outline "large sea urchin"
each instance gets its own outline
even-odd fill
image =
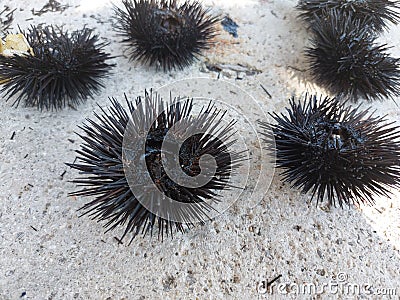
[[[155,65],[164,69],[164,71],[177,68],[182,69],[191,64],[202,51],[209,48],[211,39],[215,36],[216,32],[215,25],[218,20],[218,18],[209,15],[209,11],[202,8],[201,4],[196,1],[192,2],[185,2],[179,6],[175,0],[123,0],[126,11],[115,6],[116,17],[117,21],[115,25],[117,31],[124,37],[123,42],[130,46],[130,57],[134,60],[139,60],[150,65]]]
[[[330,13],[331,10],[335,10],[341,15],[349,15],[354,20],[359,20],[361,21],[368,17],[371,21],[366,25],[376,31],[382,31],[389,23],[397,24],[400,19],[397,11],[400,7],[399,1],[381,0],[300,0],[297,7],[303,13],[299,14],[301,18],[312,24],[316,17],[323,17]]]
[[[41,109],[60,109],[67,105],[75,106],[88,97],[92,97],[103,85],[101,81],[107,74],[112,65],[105,62],[112,57],[103,51],[106,44],[98,42],[98,36],[93,34],[92,30],[86,28],[69,33],[57,27],[49,26],[42,28],[33,26],[24,34],[28,43],[32,49],[32,53],[27,53],[22,55],[16,54],[10,57],[0,56],[0,75],[5,81],[1,90],[8,100],[16,95],[15,106],[23,100],[26,106],[35,106]]]
[[[81,129],[85,132],[81,137],[85,142],[78,151],[77,161],[68,165],[80,171],[83,176],[73,181],[85,188],[70,195],[79,196],[95,196],[94,200],[82,206],[84,212],[101,221],[106,221],[105,227],[110,230],[120,225],[127,226],[122,237],[129,233],[132,234],[132,239],[140,233],[153,233],[153,227],[158,228],[158,236],[173,234],[173,230],[182,231],[197,222],[202,223],[208,219],[208,212],[213,209],[207,201],[220,201],[216,192],[230,187],[229,180],[232,173],[239,165],[242,155],[228,149],[234,143],[231,137],[234,121],[225,126],[220,126],[224,116],[211,105],[201,111],[197,117],[191,117],[192,101],[188,99],[172,101],[167,105],[155,92],[146,93],[144,97],[138,97],[135,103],[127,100],[128,112],[115,99],[111,99],[111,106],[108,111],[103,110],[101,115],[95,115],[97,120],[89,120]],[[161,148],[172,128],[180,123],[178,132],[182,133],[193,127],[200,128],[200,132],[187,138],[176,153],[180,164],[174,172],[183,171],[192,182],[200,172],[201,160],[204,155],[211,155],[215,160],[216,166],[215,171],[204,185],[195,187],[183,186],[171,179],[164,167]],[[157,196],[149,185],[155,186],[166,198]],[[139,150],[126,155],[127,144]],[[154,112],[157,116],[147,131],[145,123],[154,117]],[[189,204],[189,206],[179,207],[169,205],[175,201],[179,204]],[[141,195],[145,197],[148,205],[137,197]],[[130,135],[139,134],[140,141]],[[152,182],[143,182],[149,175]],[[143,145],[143,154],[140,150],[142,146],[137,147],[138,143]],[[176,142],[169,140],[170,146]],[[140,188],[139,193],[134,187]],[[145,164],[140,166],[140,161]],[[171,219],[165,217],[170,215]]]
[[[317,196],[317,203],[326,197],[330,205],[338,201],[339,205],[355,203],[374,203],[374,196],[379,195],[389,196],[390,192],[389,187],[400,188],[400,127],[386,122],[385,118],[373,116],[368,110],[362,111],[345,106],[334,98],[319,98],[306,95],[303,103],[292,98],[290,102],[290,108],[287,109],[288,115],[271,114],[277,124],[261,123],[264,128],[272,128],[274,138],[267,135],[267,142],[270,147],[275,149],[278,167],[284,169],[283,175],[285,181],[290,182],[294,187],[301,188],[304,193],[311,191],[313,196]]]
[[[387,53],[388,47],[384,45],[376,45],[375,36],[369,32],[368,27],[369,19],[355,20],[345,15],[340,15],[336,10],[327,17],[316,18],[311,28],[314,34],[311,47],[306,50],[306,55],[310,63],[310,72],[316,83],[327,89],[330,93],[356,101],[360,98],[371,99],[379,99],[400,95],[399,83],[400,79],[399,59],[393,58]]]

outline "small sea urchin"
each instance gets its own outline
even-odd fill
[[[177,68],[182,69],[191,64],[204,49],[208,49],[211,43],[210,40],[215,36],[216,32],[215,25],[218,20],[218,18],[209,15],[209,11],[202,8],[201,4],[196,1],[192,2],[185,2],[179,6],[175,0],[122,0],[125,10],[115,7],[115,12],[117,21],[115,25],[117,31],[124,37],[123,42],[130,46],[130,56],[132,60],[138,60],[148,64],[163,68],[164,71]]]
[[[104,51],[105,43],[98,43],[98,35],[93,35],[93,31],[87,28],[69,33],[61,28],[50,26],[40,28],[33,26],[24,35],[32,51],[23,55],[15,54],[10,57],[0,56],[0,75],[5,81],[1,90],[8,100],[16,95],[15,106],[23,100],[26,106],[35,106],[42,110],[60,109],[67,105],[75,106],[88,97],[92,97],[103,85],[101,80],[106,77],[109,70],[113,65],[105,62],[112,57]]]
[[[226,126],[220,126],[224,116],[211,105],[201,111],[197,117],[191,116],[192,100],[188,99],[171,101],[168,105],[154,92],[146,93],[145,96],[136,98],[136,104],[126,99],[129,110],[125,110],[115,99],[111,99],[111,107],[108,112],[102,109],[102,115],[96,115],[96,120],[89,120],[81,129],[85,132],[81,137],[85,142],[78,151],[77,161],[68,166],[80,171],[83,176],[73,181],[85,188],[71,194],[77,196],[95,196],[96,198],[82,207],[84,212],[101,221],[106,221],[105,226],[109,231],[120,225],[126,225],[122,239],[127,233],[132,234],[132,239],[139,234],[153,233],[153,227],[158,228],[158,236],[173,234],[173,230],[182,231],[193,226],[196,222],[203,223],[209,219],[208,212],[214,208],[207,201],[220,201],[216,192],[230,187],[229,181],[232,173],[240,164],[242,155],[229,149],[232,144],[233,120]],[[196,126],[200,131],[186,139],[175,153],[174,161],[179,161],[179,165],[172,173],[184,172],[192,182],[202,171],[201,159],[208,155],[212,156],[216,163],[214,171],[202,186],[192,186],[182,185],[171,178],[164,165],[162,148],[166,142],[171,150],[178,145],[175,141],[166,139],[175,126],[179,127],[177,131],[179,135]],[[150,177],[150,181],[146,181],[145,177]],[[150,120],[151,126],[145,125]],[[156,186],[156,191],[151,189]],[[158,196],[159,191],[163,196]],[[174,207],[173,202],[178,203]]]
[[[349,15],[354,20],[362,21],[366,18],[371,19],[367,26],[378,32],[383,30],[390,23],[397,24],[400,20],[399,13],[395,11],[400,8],[400,1],[380,0],[300,0],[297,7],[303,13],[299,14],[301,18],[312,24],[316,17],[321,18],[329,14],[333,10],[337,11],[340,15]]]
[[[321,18],[316,17],[311,28],[314,34],[311,47],[306,50],[306,55],[310,63],[310,73],[316,83],[327,89],[330,93],[356,101],[361,97],[369,100],[386,98],[400,95],[399,83],[400,79],[399,59],[390,57],[387,46],[376,44],[374,35],[369,32],[368,27],[369,19],[359,20],[354,20],[345,15],[340,15],[337,11],[333,11],[329,16]]]
[[[374,196],[379,195],[389,196],[390,192],[389,188],[400,188],[400,127],[386,122],[385,118],[373,116],[368,110],[362,111],[345,106],[334,98],[319,98],[306,95],[303,103],[291,98],[287,116],[275,113],[271,115],[277,124],[262,123],[263,128],[272,128],[274,138],[268,135],[266,141],[270,148],[274,148],[277,161],[277,166],[283,169],[284,180],[301,189],[304,193],[311,191],[313,196],[317,196],[317,203],[327,197],[328,203],[334,205],[337,200],[339,205],[355,203],[374,203]]]

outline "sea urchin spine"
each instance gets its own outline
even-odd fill
[[[3,10],[0,13],[0,38],[5,34],[10,27],[13,20],[14,19],[13,14],[16,9],[11,10],[8,6],[5,6]]]
[[[219,19],[209,15],[209,10],[202,8],[201,4],[196,1],[192,2],[185,2],[179,6],[175,0],[122,0],[125,10],[115,7],[115,12],[117,21],[115,25],[116,30],[124,37],[123,42],[130,47],[130,56],[132,60],[138,60],[148,64],[163,68],[164,71],[177,68],[182,69],[190,64],[200,55],[202,50],[210,48],[211,40],[216,34],[215,24]]]
[[[345,106],[334,98],[319,98],[306,95],[303,103],[292,98],[286,115],[271,114],[277,124],[262,123],[263,128],[272,128],[273,136],[267,135],[266,141],[270,148],[274,148],[277,161],[277,167],[283,169],[284,180],[301,189],[304,193],[311,191],[313,196],[317,196],[317,203],[327,197],[328,203],[335,205],[337,200],[339,205],[364,202],[370,204],[374,203],[374,196],[388,196],[390,192],[389,188],[400,188],[400,127],[387,123],[385,118],[373,116],[368,110],[362,111]]]

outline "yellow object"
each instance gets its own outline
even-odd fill
[[[6,36],[5,41],[0,40],[0,55],[4,56],[5,57],[10,57],[14,55],[14,54],[23,55],[32,54],[33,56],[33,51],[25,37],[22,33],[18,33],[20,34],[10,34]],[[7,82],[11,79],[1,79],[0,77],[0,84],[2,84]]]
[[[18,33],[20,34],[10,34],[6,36],[5,41],[1,41],[0,46],[0,54],[6,57],[9,57],[14,55],[15,54],[25,55],[28,54],[33,54],[32,49],[29,44],[25,37],[22,33]]]

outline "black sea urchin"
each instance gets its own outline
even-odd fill
[[[278,167],[284,169],[283,175],[285,181],[290,182],[295,188],[301,188],[304,193],[311,191],[313,196],[317,196],[317,203],[326,197],[330,205],[338,201],[339,205],[355,203],[374,203],[373,196],[390,194],[389,187],[400,188],[400,127],[388,124],[384,118],[372,116],[368,110],[362,111],[345,106],[334,98],[332,99],[306,95],[303,103],[297,102],[292,98],[290,102],[290,108],[287,109],[288,115],[274,113],[272,116],[277,123],[272,125],[262,123],[263,127],[268,128],[272,127],[274,138],[267,136],[267,142],[270,147],[275,149]]]
[[[300,17],[310,23],[313,23],[316,17],[323,17],[330,13],[331,10],[336,10],[341,15],[349,15],[354,20],[363,20],[367,17],[370,18],[369,27],[376,31],[381,31],[386,27],[388,22],[395,24],[399,22],[400,18],[397,11],[400,7],[399,1],[381,0],[300,0],[297,7],[301,12]]]
[[[109,231],[120,225],[126,225],[123,237],[128,233],[132,234],[132,239],[140,233],[153,233],[153,227],[158,228],[158,236],[173,234],[173,230],[182,231],[197,222],[202,223],[208,219],[208,212],[213,208],[205,200],[220,201],[216,192],[229,187],[231,172],[239,166],[242,155],[228,149],[234,143],[230,137],[233,132],[233,120],[225,128],[220,124],[224,116],[211,105],[201,111],[198,117],[191,117],[192,103],[190,99],[173,101],[167,105],[155,92],[146,93],[144,98],[138,97],[135,104],[127,100],[128,112],[115,99],[111,99],[112,106],[107,112],[102,109],[102,115],[96,115],[96,120],[89,120],[81,129],[85,132],[81,137],[85,142],[78,151],[77,162],[68,165],[82,172],[82,177],[73,181],[85,188],[71,194],[77,196],[95,196],[96,198],[82,207],[85,213],[100,221],[106,221],[105,226]],[[183,171],[192,182],[200,172],[201,159],[205,154],[214,157],[216,165],[215,171],[202,186],[192,187],[183,186],[175,182],[166,171],[163,164],[161,147],[167,135],[180,121],[182,126],[176,132],[182,133],[193,127],[200,128],[199,132],[186,139],[174,157],[179,157],[179,165],[175,171]],[[152,119],[156,120],[148,127],[145,123]],[[165,197],[160,198],[157,192],[161,192]],[[143,179],[150,176],[150,183]],[[125,152],[132,146],[130,154]],[[155,193],[151,186],[158,188]],[[178,205],[172,206],[173,199]],[[176,142],[169,140],[170,146]],[[138,133],[139,139],[135,138]]]
[[[164,71],[177,68],[182,69],[191,64],[202,51],[209,48],[211,39],[215,36],[216,32],[215,25],[218,20],[218,18],[209,15],[209,11],[202,8],[201,4],[196,1],[188,2],[178,5],[175,0],[123,0],[126,11],[115,6],[116,17],[117,21],[115,25],[117,31],[124,37],[123,42],[129,45],[130,49],[130,57],[134,60],[139,60],[150,65],[155,65],[158,67],[162,67]]]
[[[93,35],[92,30],[86,28],[69,33],[61,28],[50,26],[40,28],[33,26],[24,35],[34,53],[23,55],[14,55],[10,57],[0,56],[0,78],[5,78],[6,82],[1,89],[7,99],[17,95],[14,105],[18,105],[23,99],[26,106],[36,106],[40,109],[60,109],[67,105],[75,106],[88,97],[92,97],[103,86],[101,79],[107,76],[108,71],[114,65],[105,63],[111,56],[103,51],[106,43],[98,43],[98,35]]]
[[[386,45],[376,45],[374,35],[370,33],[367,27],[369,21],[368,17],[362,21],[349,18],[334,11],[326,18],[316,18],[312,26],[313,33],[312,46],[306,50],[306,55],[310,63],[310,72],[316,83],[322,86],[335,95],[356,101],[361,97],[369,100],[396,96],[400,95],[399,83],[400,79],[399,59],[390,57],[387,52],[388,48]]]

